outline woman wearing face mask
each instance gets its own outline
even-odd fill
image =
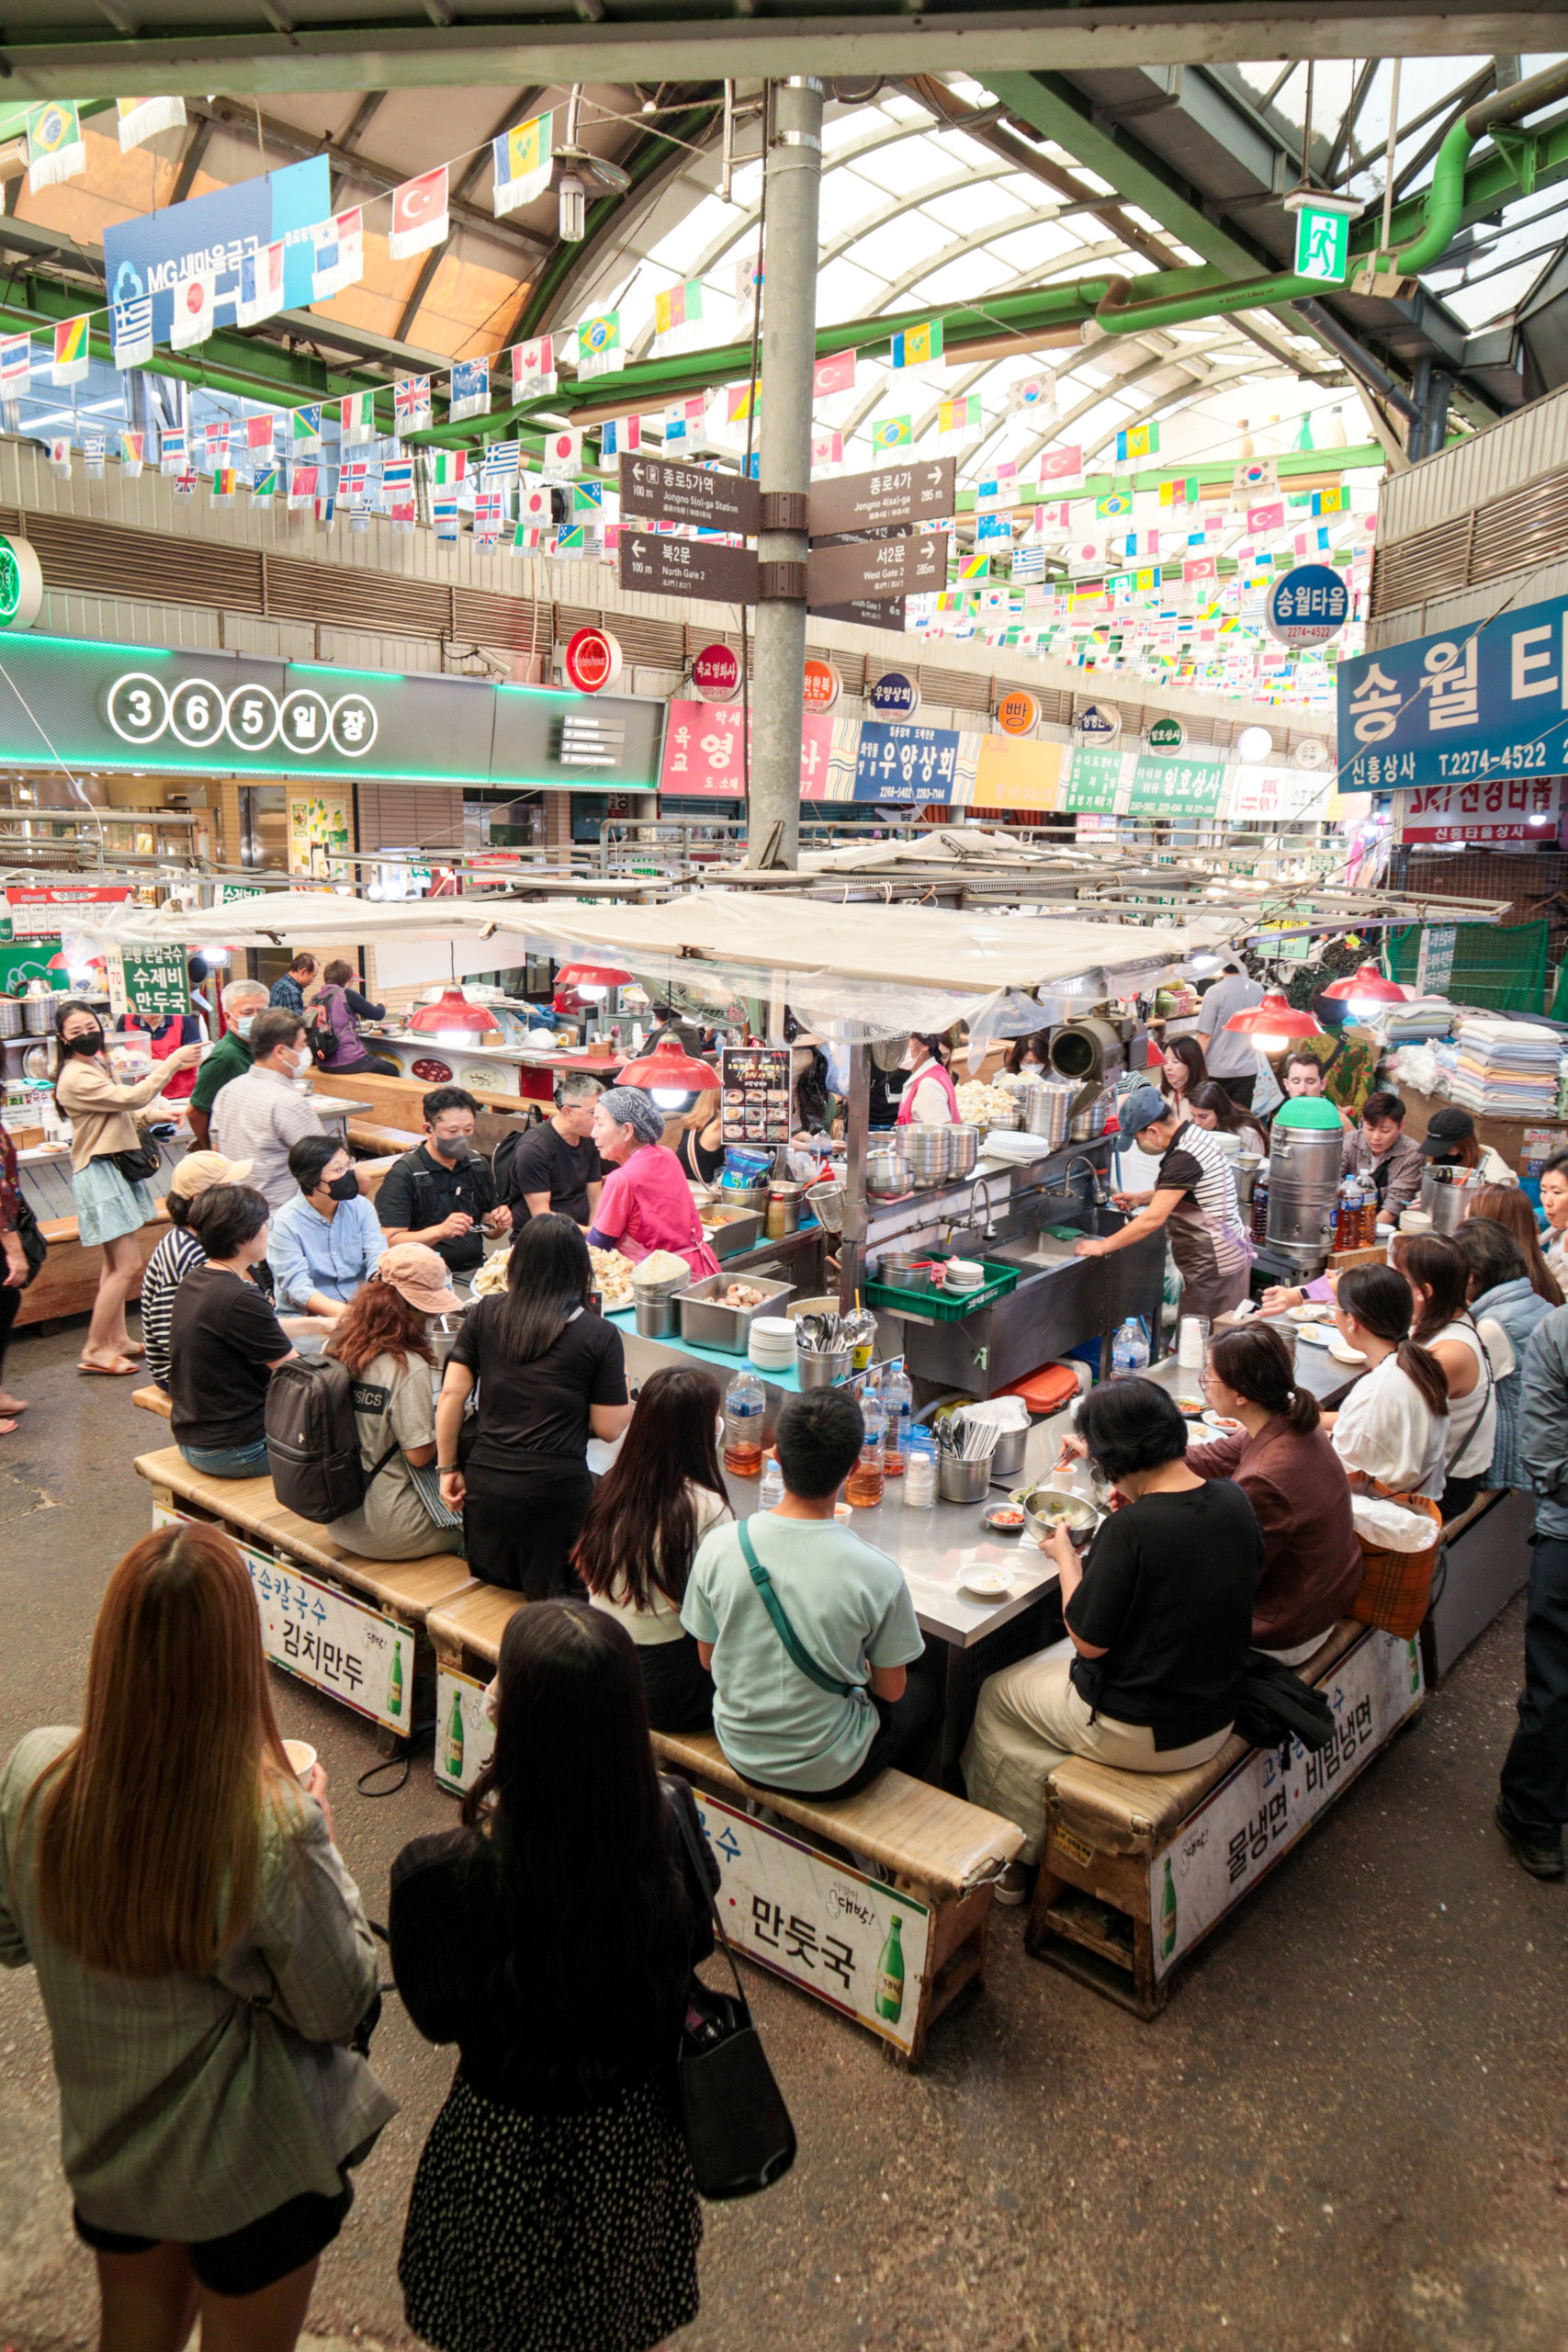
[[[901,1097],[896,1125],[960,1123],[955,1086],[942,1059],[943,1040],[935,1034],[911,1033],[904,1066],[908,1073]]]
[[[381,1254],[375,1275],[341,1314],[324,1351],[344,1364],[353,1379],[356,1431],[367,1486],[361,1507],[331,1524],[328,1533],[347,1551],[372,1558],[400,1560],[462,1550],[461,1518],[441,1502],[436,1469],[436,1431],[431,1377],[434,1356],[426,1329],[429,1316],[461,1312],[461,1302],[448,1286],[445,1266],[434,1250],[405,1242]]]
[[[1048,1066],[1048,1032],[1041,1031],[1015,1041],[1009,1049],[1005,1064],[1005,1074],[1016,1076],[1043,1075]]]
[[[156,1201],[147,1179],[134,1171],[137,1156],[145,1151],[132,1114],[154,1102],[172,1073],[196,1066],[202,1053],[199,1042],[182,1046],[139,1082],[121,1086],[111,1075],[98,1015],[85,1004],[68,1000],[56,1010],[55,1025],[59,1064],[54,1091],[57,1106],[73,1125],[72,1168],[81,1243],[104,1250],[99,1285],[78,1371],[118,1377],[137,1373],[143,1348],[129,1340],[125,1317],[127,1299],[141,1282],[141,1256],[136,1235],[155,1216]]]
[[[603,1159],[615,1164],[603,1187],[587,1239],[593,1248],[617,1250],[635,1262],[658,1250],[684,1257],[696,1279],[718,1272],[718,1262],[705,1239],[690,1188],[677,1155],[663,1145],[663,1117],[646,1092],[635,1087],[618,1086],[606,1091],[595,1106],[592,1137]]]

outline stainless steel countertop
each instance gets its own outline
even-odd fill
[[[1288,1345],[1295,1339],[1295,1372],[1298,1384],[1307,1388],[1325,1409],[1337,1408],[1361,1375],[1362,1367],[1348,1367],[1336,1363],[1324,1346],[1299,1342],[1299,1329],[1281,1317],[1251,1318],[1284,1333]],[[1177,1355],[1173,1352],[1150,1367],[1149,1375],[1175,1396],[1202,1394],[1200,1375],[1194,1372],[1182,1373],[1179,1381]]]

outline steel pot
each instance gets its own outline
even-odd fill
[[[1042,1137],[1049,1149],[1057,1148],[1066,1138],[1070,1107],[1079,1090],[1073,1082],[1031,1080],[1019,1094],[1022,1128]]]
[[[911,1251],[884,1250],[879,1257],[876,1279],[886,1286],[905,1291],[928,1291],[931,1287],[930,1262]]]
[[[23,1007],[17,1001],[7,998],[0,998],[0,1037],[14,1038],[23,1035]]]
[[[1472,1172],[1463,1167],[1428,1166],[1423,1174],[1419,1204],[1432,1218],[1432,1231],[1438,1236],[1451,1237],[1464,1220],[1467,1204],[1465,1195]]]
[[[42,995],[28,995],[21,1001],[20,1011],[25,1034],[35,1036],[48,1036],[53,1035],[55,993],[51,990]]]
[[[993,1457],[965,1461],[952,1453],[942,1452],[938,1455],[938,1489],[942,1499],[957,1504],[973,1504],[983,1499],[991,1482]]]
[[[1020,1429],[1004,1430],[1000,1435],[990,1457],[991,1475],[994,1480],[1021,1475],[1030,1430],[1028,1425]]]
[[[679,1321],[679,1311],[674,1295],[652,1291],[634,1294],[636,1329],[639,1335],[653,1338],[665,1338],[676,1334]]]
[[[797,1182],[775,1182],[771,1187],[765,1232],[768,1238],[781,1238],[798,1231],[801,1202],[805,1188]]]
[[[795,1360],[799,1385],[802,1390],[823,1388],[836,1385],[848,1376],[851,1368],[852,1351],[847,1348],[829,1352],[799,1351]]]
[[[961,1180],[972,1174],[978,1158],[979,1132],[976,1125],[960,1123],[941,1130],[946,1140],[945,1164],[947,1176]]]

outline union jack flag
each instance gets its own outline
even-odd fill
[[[394,427],[399,434],[427,428],[431,424],[433,415],[430,376],[424,375],[396,379],[394,387]]]

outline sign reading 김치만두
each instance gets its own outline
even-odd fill
[[[1385,648],[1341,662],[1338,671],[1338,785],[1343,792],[1462,784],[1494,778],[1548,776],[1568,770],[1568,601],[1561,598],[1504,612],[1495,618]]]

